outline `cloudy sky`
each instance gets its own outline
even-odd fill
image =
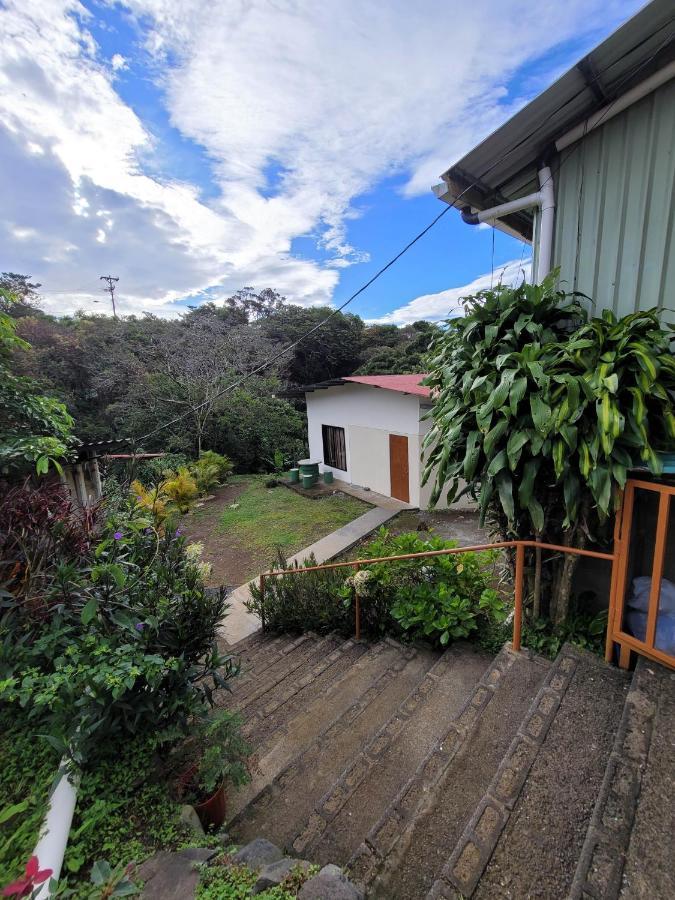
[[[274,287],[298,304],[340,303],[442,209],[429,190],[438,175],[640,7],[641,0],[471,0],[151,0],[0,0],[0,268],[31,275],[43,284],[45,307],[56,313],[78,309],[104,310],[99,275],[118,274],[120,310],[174,315],[190,304],[223,298],[243,286]],[[468,228],[454,211],[353,305],[364,318],[402,323],[419,318],[443,318],[468,286],[490,286],[493,255],[493,230]],[[526,267],[530,251],[506,235],[494,234],[494,269],[509,277]]]

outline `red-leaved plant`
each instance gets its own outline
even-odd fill
[[[35,894],[35,889],[52,876],[53,869],[40,869],[37,856],[31,856],[26,865],[24,875],[2,889],[2,897],[25,898],[32,898]]]

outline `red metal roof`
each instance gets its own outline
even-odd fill
[[[431,396],[430,388],[421,384],[421,381],[427,376],[425,374],[358,376],[344,377],[342,381],[359,383],[397,392],[411,394],[427,398]]]

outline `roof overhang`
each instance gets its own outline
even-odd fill
[[[675,7],[672,0],[653,0],[542,93],[443,174],[441,183],[432,189],[438,198],[459,208],[467,206],[475,213],[521,197],[538,190],[537,169],[553,157],[555,140],[675,59]],[[496,223],[497,227],[521,239],[532,241],[533,213],[528,210],[508,216]]]

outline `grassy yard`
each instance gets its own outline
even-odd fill
[[[343,493],[316,499],[306,498],[283,486],[268,488],[265,483],[269,476],[247,475],[232,477],[224,488],[218,491],[215,500],[209,502],[186,518],[181,526],[190,540],[204,543],[204,556],[213,566],[212,584],[238,585],[254,577],[273,563],[278,548],[290,556],[363,514],[370,506]]]

